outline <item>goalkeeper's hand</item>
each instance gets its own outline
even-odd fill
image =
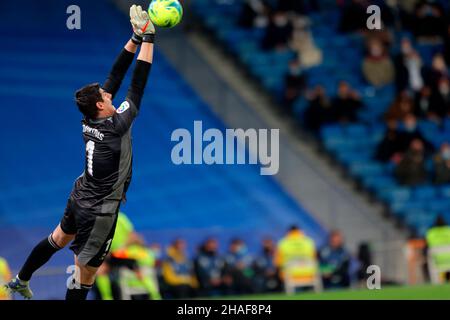
[[[146,42],[152,42],[153,44],[155,33],[155,28],[153,24],[150,20],[147,11],[143,10],[141,6],[132,5],[130,8],[130,21],[132,25],[134,33],[132,38],[133,42],[137,43]]]

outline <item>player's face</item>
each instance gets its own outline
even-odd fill
[[[102,89],[100,89],[100,91],[103,101],[97,103],[98,108],[100,109],[100,113],[104,116],[110,116],[114,114],[115,112],[115,108],[112,103],[112,95]]]

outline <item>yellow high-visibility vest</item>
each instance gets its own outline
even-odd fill
[[[308,276],[312,276],[317,272],[317,268],[315,264],[316,254],[316,248],[313,240],[302,233],[297,231],[292,231],[285,237],[279,241],[277,250],[276,263],[281,269],[284,274],[288,273],[292,276],[297,277]]]
[[[0,257],[0,300],[9,298],[9,294],[5,288],[4,290],[4,284],[5,284],[9,281],[11,277],[11,273],[7,262],[4,258]]]
[[[441,226],[437,227],[433,227],[426,232],[426,238],[427,244],[429,248],[443,248],[448,247],[450,250],[450,226]],[[433,258],[434,262],[438,268],[447,268],[447,265],[450,269],[450,253],[445,252],[441,253],[437,253],[433,254]]]

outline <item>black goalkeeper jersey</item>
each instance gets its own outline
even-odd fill
[[[96,206],[107,200],[121,201],[131,180],[132,168],[132,156],[131,125],[138,112],[133,102],[126,100],[121,105],[113,116],[108,118],[94,120],[84,119],[82,123],[83,137],[85,145],[85,168],[84,172],[76,181],[72,195],[72,199],[78,201],[83,206]]]
[[[79,207],[88,209],[95,214],[108,214],[113,213],[120,202],[124,197],[131,180],[132,172],[132,155],[131,126],[138,112],[149,72],[151,68],[151,64],[137,59],[136,65],[126,99],[117,109],[113,116],[101,119],[83,119],[82,124],[83,137],[85,145],[85,168],[83,173],[75,182],[70,197]],[[134,54],[124,49],[117,59],[104,85],[103,89],[114,97],[118,90],[126,72],[133,61]]]

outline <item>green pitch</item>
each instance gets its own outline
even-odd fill
[[[321,293],[312,293],[308,292],[291,295],[282,294],[252,295],[236,297],[231,297],[231,299],[245,299],[268,300],[351,300],[420,300],[424,299],[429,300],[450,300],[450,284],[445,285],[433,286],[432,285],[414,286],[388,287],[383,287],[379,290],[350,290],[328,291]]]

